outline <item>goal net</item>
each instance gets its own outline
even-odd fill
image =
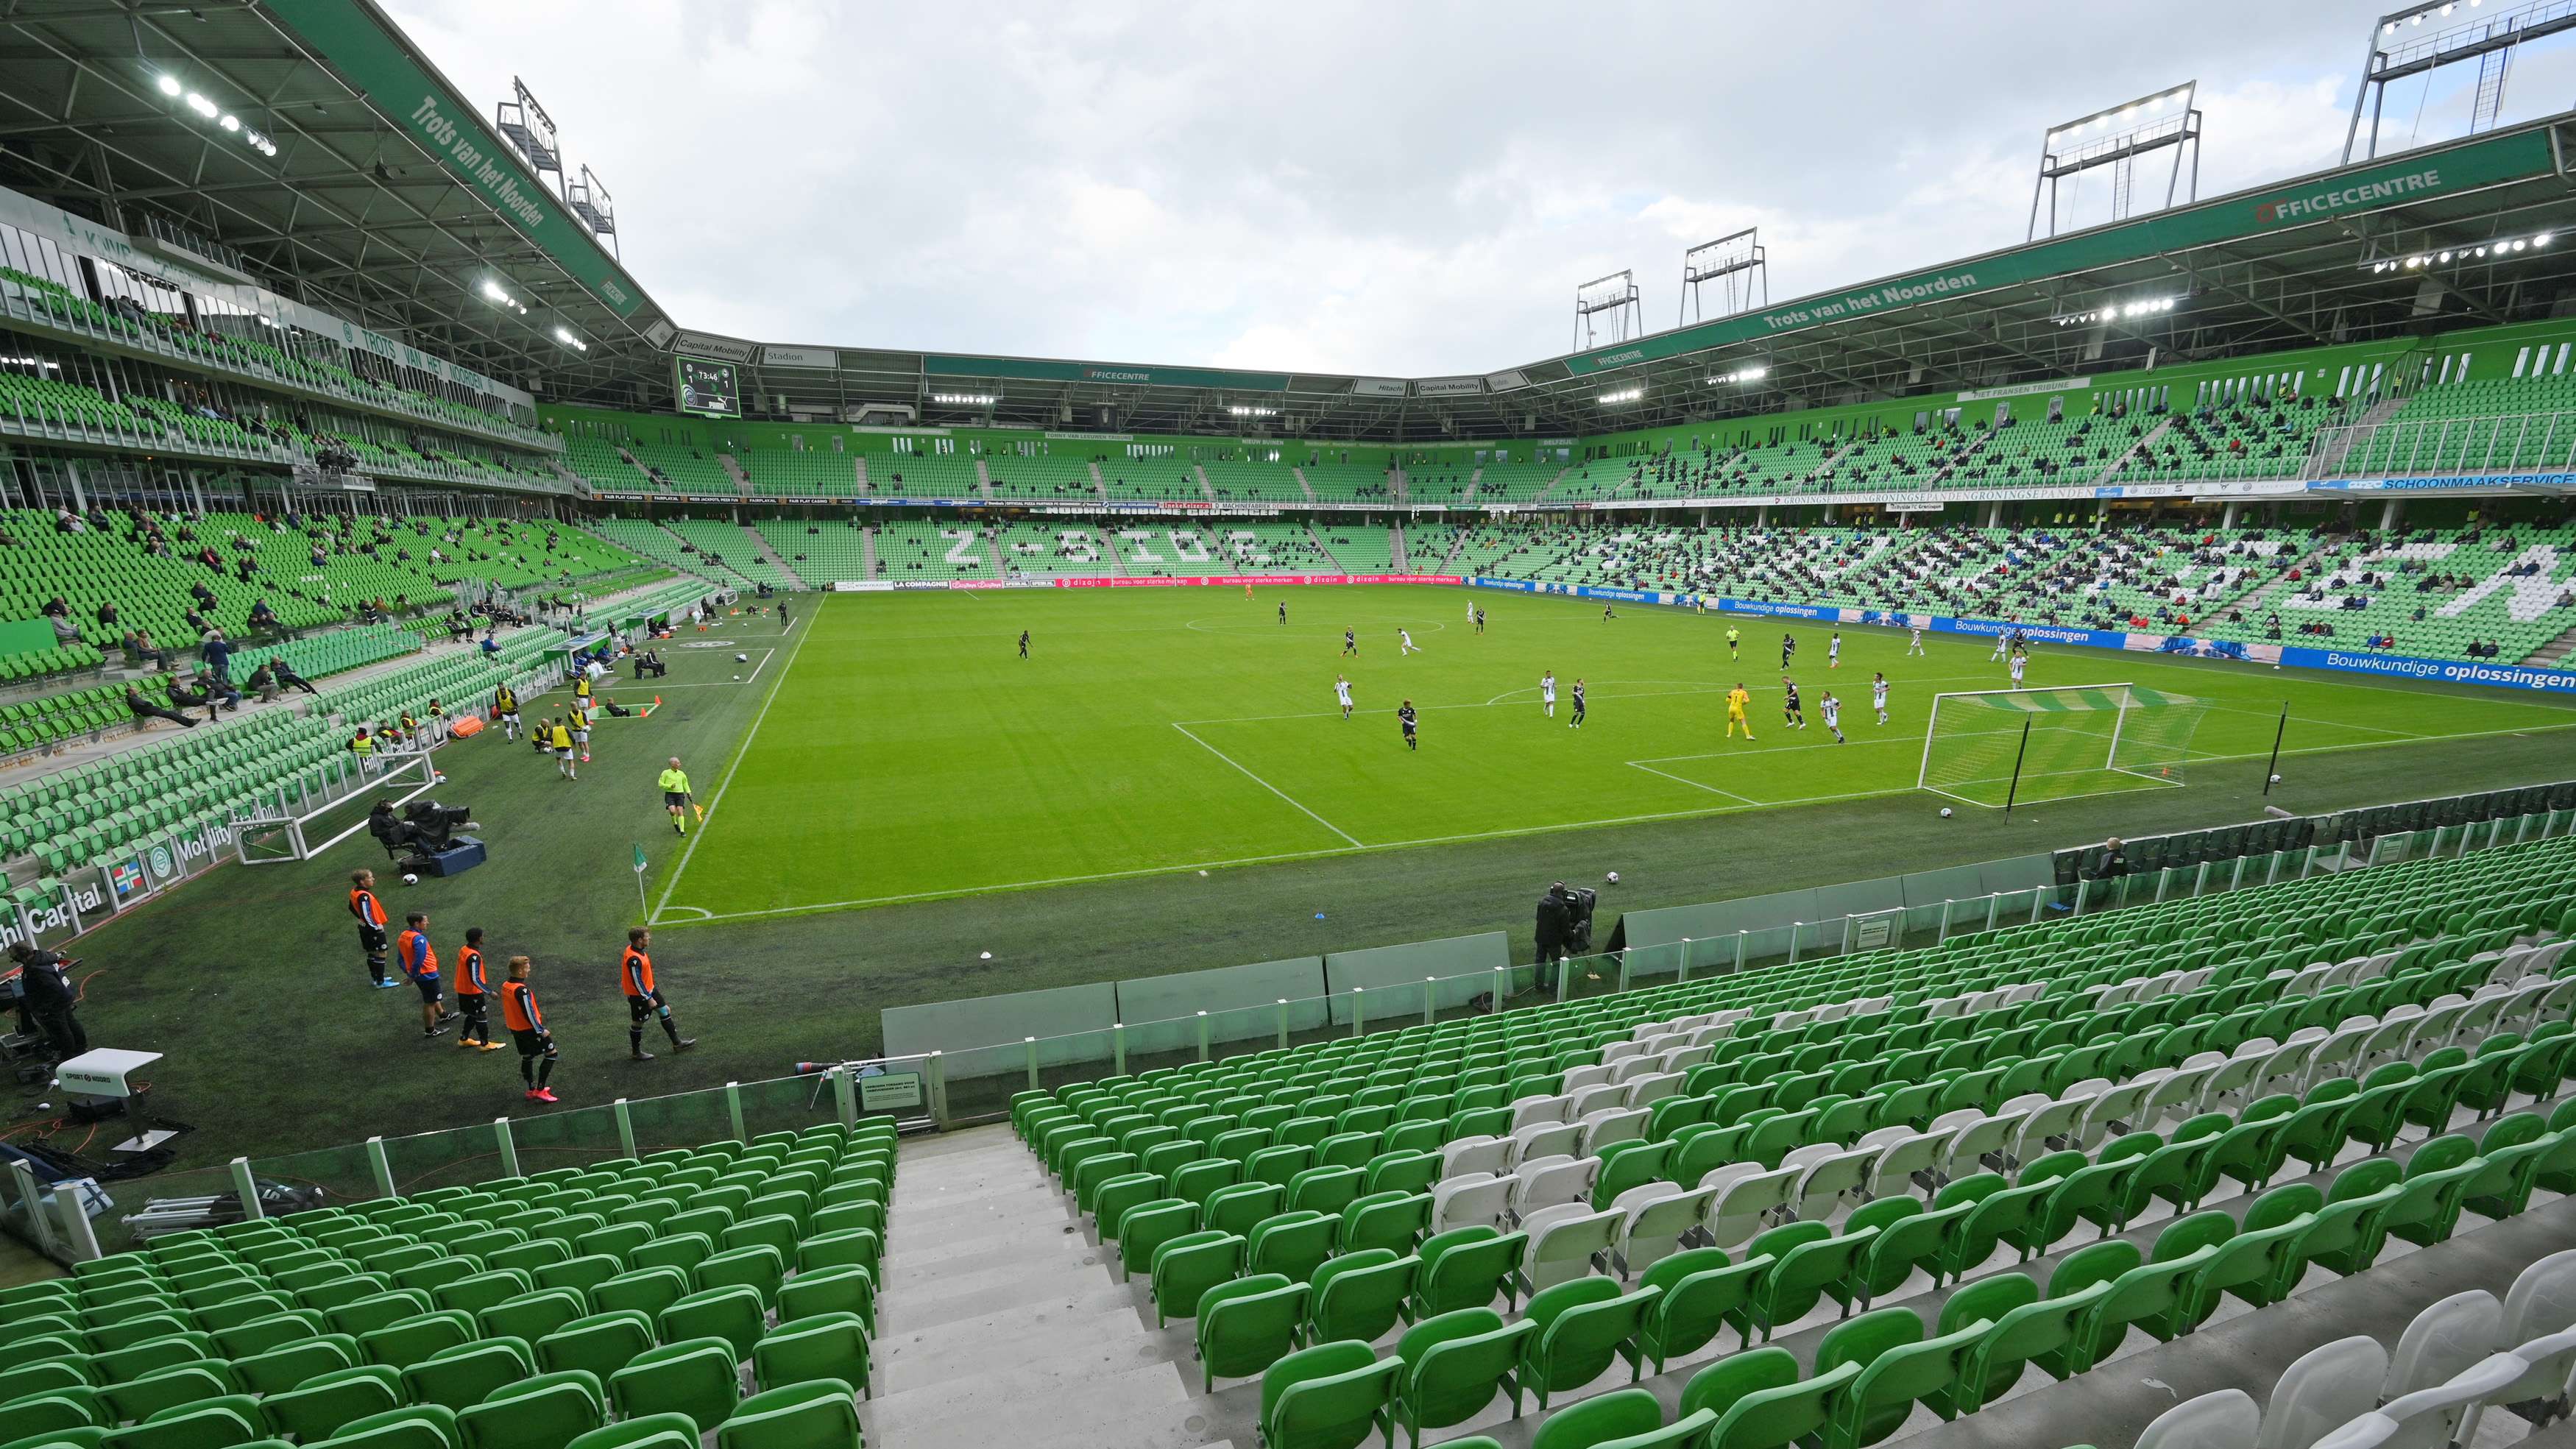
[[[1997,807],[2128,789],[2184,785],[2191,743],[2209,702],[2124,682],[2083,686],[1936,694],[1918,776],[1918,787],[1979,806]]]

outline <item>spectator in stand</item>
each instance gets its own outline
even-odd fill
[[[312,683],[292,670],[282,656],[272,655],[265,665],[281,687],[301,689],[309,695],[318,695],[318,691]]]
[[[178,711],[154,704],[134,686],[129,685],[125,693],[125,703],[139,725],[146,720],[156,718],[171,721],[185,728],[195,728],[196,722]]]
[[[201,653],[207,673],[218,683],[229,684],[229,665],[233,650],[219,629],[208,628],[201,638]]]
[[[251,674],[245,682],[245,687],[255,696],[258,702],[264,704],[272,702],[279,697],[281,690],[276,680],[274,671],[263,662]]]

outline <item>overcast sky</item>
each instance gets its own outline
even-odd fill
[[[2333,164],[2341,155],[2355,77],[2379,0],[2176,0],[2146,8],[2026,0],[1860,5],[1537,3],[1082,4],[869,5],[792,0],[388,0],[387,8],[485,117],[521,76],[558,124],[566,156],[591,165],[614,195],[629,270],[683,326],[769,341],[1415,376],[1492,370],[1569,351],[1575,284],[1633,267],[1649,331],[1674,326],[1686,247],[1755,224],[1770,252],[1775,301],[1962,257],[2023,239],[2039,145],[2048,126],[2195,78],[2207,126],[2204,197]],[[2390,90],[2382,151],[2463,133],[2474,66]],[[2543,44],[2514,68],[2507,120],[2545,113],[2576,89],[2576,46]],[[2099,171],[2071,197],[2080,223],[2103,220],[2110,186]],[[2161,199],[2161,162],[2137,184]]]

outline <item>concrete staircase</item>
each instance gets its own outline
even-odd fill
[[[1343,573],[1349,572],[1332,553],[1322,536],[1313,526],[1309,523],[1309,538],[1329,566],[1328,572]]]
[[[975,478],[979,497],[989,501],[994,498],[987,459],[980,455],[975,459]]]
[[[1200,466],[1193,464],[1190,470],[1190,475],[1202,490],[1203,496],[1211,503],[1216,502],[1216,495],[1211,483]]]
[[[2339,471],[2355,446],[2375,435],[2381,426],[2403,408],[2412,395],[2384,398],[2373,404],[2349,426],[2334,430],[2334,436],[2323,441],[2304,468],[2302,476],[2314,479],[2329,478]]]
[[[862,559],[864,576],[871,579],[877,577],[878,569],[876,554],[876,531],[873,526],[862,526]],[[861,468],[864,475],[864,465],[862,461]]]
[[[758,555],[779,571],[789,587],[799,590],[809,589],[810,585],[799,576],[784,557],[777,552],[764,533],[749,525],[740,525],[755,547]]]
[[[728,451],[718,449],[716,456],[721,466],[731,481],[737,493],[748,495],[753,491],[750,478],[735,455]]]
[[[2173,418],[2169,415],[2159,421],[2126,450],[2113,459],[2098,473],[2087,481],[2089,485],[2098,486],[2107,484],[2131,458],[2161,437],[2172,424]]]
[[[867,496],[872,490],[869,480],[865,454],[853,454],[857,487],[857,496]]]
[[[892,1197],[880,1294],[875,1397],[859,1408],[866,1442],[915,1449],[989,1449],[993,1446],[1117,1446],[1121,1449],[1184,1449],[1214,1443],[1215,1416],[1199,1397],[1191,1323],[1154,1330],[1143,1277],[1120,1283],[1113,1254],[1096,1243],[1058,1187],[1007,1126],[991,1126],[906,1143]],[[1258,1382],[1225,1389],[1217,1398],[1250,1398],[1249,1410],[1230,1415],[1246,1423],[1257,1417]]]
[[[2571,627],[2533,653],[2524,663],[2536,666],[2555,668],[2566,668],[2576,664],[2576,627]]]
[[[1105,479],[1096,460],[1087,464],[1093,487],[1100,500],[1105,504],[1108,500]]]
[[[1302,466],[1292,467],[1292,475],[1297,479],[1305,495],[1306,500],[1310,505],[1318,502],[1317,497],[1310,483],[1303,474]]]
[[[1389,527],[1390,560],[1396,572],[1415,572],[1408,558],[1404,531],[1401,522],[1390,522]]]
[[[1482,467],[1477,467],[1471,471],[1465,493],[1460,501],[1462,505],[1471,504],[1475,501],[1481,479]]]

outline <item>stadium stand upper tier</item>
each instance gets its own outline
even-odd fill
[[[986,458],[986,468],[992,495],[998,500],[1022,499],[1053,502],[1085,501],[1101,497],[1099,486],[1095,483],[1090,459],[1070,456],[1004,456]]]
[[[868,541],[866,531],[856,519],[822,519],[810,520],[764,519],[757,524],[757,532],[795,575],[810,584],[868,578],[865,562]]]

